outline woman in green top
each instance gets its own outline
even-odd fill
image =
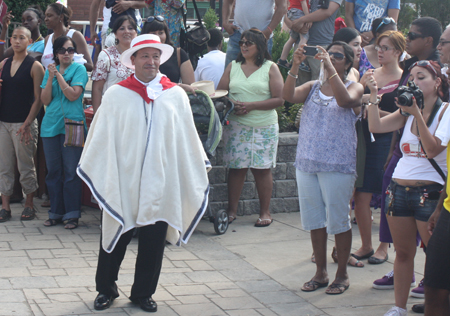
[[[48,66],[43,81],[41,99],[43,103],[48,105],[41,127],[41,135],[43,142],[48,172],[46,182],[50,197],[51,205],[49,212],[49,219],[44,222],[44,226],[52,226],[65,221],[65,229],[75,229],[78,225],[78,220],[81,215],[81,180],[76,173],[76,168],[82,152],[83,147],[64,146],[65,136],[65,129],[64,118],[79,121],[85,121],[82,102],[84,89],[88,79],[86,69],[83,65],[73,62],[73,57],[76,50],[76,45],[72,38],[63,36],[56,39],[53,45],[53,54],[55,63]]]
[[[267,40],[262,32],[255,28],[243,32],[239,43],[241,50],[236,60],[229,64],[225,70],[217,89],[229,90],[230,98],[234,100],[235,110],[229,118],[230,124],[224,128],[223,136],[225,144],[224,160],[229,169],[228,182],[228,214],[230,223],[236,219],[238,204],[248,168],[253,172],[260,202],[260,217],[255,224],[256,227],[262,227],[269,226],[272,222],[269,208],[273,185],[270,167],[275,167],[278,141],[278,120],[275,108],[283,105],[282,93],[283,85],[283,79],[277,65],[273,63],[267,49]]]

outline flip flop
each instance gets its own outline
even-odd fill
[[[351,254],[351,256],[358,260],[368,259],[369,258],[374,254],[374,250],[372,249],[371,251],[364,255],[360,256],[353,254]]]
[[[229,215],[228,218],[228,224],[230,224],[236,220],[237,218],[234,216]]]
[[[0,222],[5,222],[10,219],[11,219],[11,211],[7,211],[6,209],[1,209],[0,212]]]
[[[273,219],[264,219],[258,218],[258,219],[254,226],[257,227],[266,227],[270,225],[273,221]],[[268,223],[263,224],[261,223],[266,222]]]
[[[62,220],[60,219],[48,219],[42,224],[47,227],[54,226],[60,223],[62,223]]]
[[[320,283],[314,280],[309,280],[311,281],[306,282],[301,289],[302,291],[307,292],[311,292],[315,291],[320,288],[327,287],[329,283],[329,282]]]
[[[348,265],[353,267],[362,268],[364,267],[364,263],[362,261],[355,259],[357,258],[351,257],[350,257],[348,261]],[[353,263],[352,264],[352,259],[353,259],[357,260]]]
[[[325,292],[326,294],[333,295],[338,295],[344,293],[349,287],[349,285],[340,284],[334,283],[332,283],[327,289]],[[338,289],[338,291],[337,292],[333,292],[334,289]]]
[[[64,225],[65,224],[64,228],[67,229],[74,229],[78,227],[78,218],[72,218],[74,219],[70,219],[66,221],[65,221]]]

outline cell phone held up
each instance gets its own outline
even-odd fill
[[[304,53],[304,55],[309,56],[315,56],[318,52],[318,48],[313,46],[305,46],[303,47]]]

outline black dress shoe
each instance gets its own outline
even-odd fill
[[[104,310],[109,308],[112,304],[115,298],[114,297],[99,293],[96,298],[94,302],[94,309],[97,310]]]
[[[146,297],[148,298],[143,298],[133,299],[132,302],[140,305],[141,309],[147,312],[156,312],[157,310],[157,303],[150,297]]]
[[[412,311],[414,311],[416,313],[422,313],[423,315],[424,311],[424,304],[416,304],[412,306]]]

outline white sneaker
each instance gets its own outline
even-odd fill
[[[386,316],[406,316],[408,315],[407,310],[396,306],[393,306],[388,312],[383,315]]]

